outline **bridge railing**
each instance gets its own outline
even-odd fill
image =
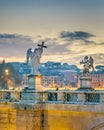
[[[19,91],[15,91],[11,90],[13,91],[9,90],[0,90],[0,102],[12,102],[21,100],[21,92]]]
[[[63,90],[65,91],[60,90],[56,91],[53,90],[49,91],[17,91],[11,90],[13,91],[9,90],[0,90],[0,102],[12,102],[29,101],[35,101],[41,103],[54,103],[71,104],[104,104],[104,91],[80,91],[74,90],[76,91],[69,90],[71,91],[67,90]]]
[[[103,103],[104,105],[104,90],[103,92],[99,91],[48,91],[44,93],[43,94],[43,102],[50,103],[54,103],[52,102],[57,103],[73,104],[96,104]]]

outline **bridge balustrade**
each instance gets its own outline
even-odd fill
[[[48,98],[43,98],[44,102],[46,103],[50,102],[52,103],[53,101],[57,103],[73,104],[96,104],[103,103],[104,105],[104,92],[98,91],[100,92],[94,91],[50,91],[48,92],[48,91],[44,93],[43,91],[43,95],[45,95],[42,97],[46,97]]]
[[[66,92],[63,93],[64,99],[64,103],[72,103],[73,104],[78,102],[78,94],[76,93],[64,93]]]
[[[35,95],[35,98],[30,98],[29,97],[28,93],[29,94],[32,96],[30,91],[25,93],[25,92],[22,91],[0,90],[0,102],[19,102],[23,100],[36,100],[37,102],[44,103],[50,103],[71,104],[86,104],[84,105],[89,104],[104,104],[104,91],[77,91],[63,90],[53,91],[55,90],[49,91],[32,91],[33,95]],[[25,96],[26,97],[26,96],[27,95],[27,97],[29,98],[25,98],[23,98],[24,93],[26,94],[26,95]]]
[[[100,94],[98,93],[86,93],[85,99],[86,97],[85,102],[89,103],[93,103],[91,104],[95,103],[93,104],[100,103]]]

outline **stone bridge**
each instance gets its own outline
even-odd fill
[[[73,91],[69,90],[65,91],[66,90],[60,90],[56,91],[54,90],[50,91],[46,91],[24,90],[19,91],[11,90],[0,90],[0,130],[104,130],[104,91],[94,91],[96,90],[90,91]]]

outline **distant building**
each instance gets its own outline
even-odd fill
[[[45,63],[41,63],[40,66],[40,71],[42,75],[43,79],[42,77],[42,85],[46,87],[48,86],[57,85],[62,86],[60,87],[64,86],[68,86],[70,85],[74,87],[77,86],[77,69],[79,72],[79,68],[78,70],[77,66],[73,65],[70,65],[66,63],[61,64],[61,62],[53,62],[49,61]],[[21,78],[21,83],[24,87],[25,86],[28,84],[27,76],[26,75],[30,73],[30,67],[25,63],[13,62],[10,64],[12,64],[17,72]]]
[[[91,74],[92,81],[91,84],[93,88],[104,88],[104,72],[103,74],[97,73],[99,74]]]
[[[42,86],[45,87],[55,87],[55,85],[58,86],[60,86],[62,82],[62,80],[60,76],[42,76]]]
[[[59,70],[60,71],[56,74],[58,75],[51,75],[43,76],[42,81],[42,85],[45,87],[51,86],[56,84],[57,85],[61,87],[68,86],[76,87],[77,85],[78,80],[77,77],[77,72],[73,70],[61,70],[63,71]]]
[[[94,88],[104,88],[104,72],[98,71],[94,71],[90,73],[90,76],[92,80],[91,81],[91,86]],[[80,74],[78,77],[78,83],[80,86]]]
[[[62,81],[63,81],[60,76],[42,76],[42,86],[45,87],[50,87],[61,86]],[[21,79],[21,85],[24,87],[28,86],[28,76],[27,75],[23,75]]]
[[[80,76],[81,70],[75,65],[70,65],[67,63],[60,64],[62,63],[60,62],[53,62],[49,61],[45,63],[41,63],[40,66],[40,70],[43,77],[42,80],[42,85],[46,87],[49,86],[55,85],[64,86],[69,86],[76,87],[80,86]],[[29,66],[25,63],[15,62],[11,62],[11,63],[14,67],[21,79],[21,83],[24,87],[25,86],[28,84],[28,80],[27,76],[30,72],[31,71]],[[96,88],[101,87],[99,88],[104,88],[104,66],[100,65],[95,67],[96,71],[91,72],[92,84],[93,87]]]
[[[67,86],[71,85],[72,87],[76,87],[78,82],[77,76],[77,72],[74,70],[64,70],[60,72],[63,74],[63,82],[65,86]]]

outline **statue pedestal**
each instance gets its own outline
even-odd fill
[[[42,101],[41,100],[42,86],[42,84],[41,86],[42,76],[40,75],[35,75],[32,74],[28,75],[28,87],[22,90],[21,95],[21,101],[24,102],[34,103]]]
[[[32,74],[28,76],[28,89],[33,90],[42,90],[42,76],[40,75],[34,75]]]
[[[93,88],[91,86],[91,81],[92,79],[88,76],[81,76],[80,79],[80,86],[79,90],[93,90]]]

